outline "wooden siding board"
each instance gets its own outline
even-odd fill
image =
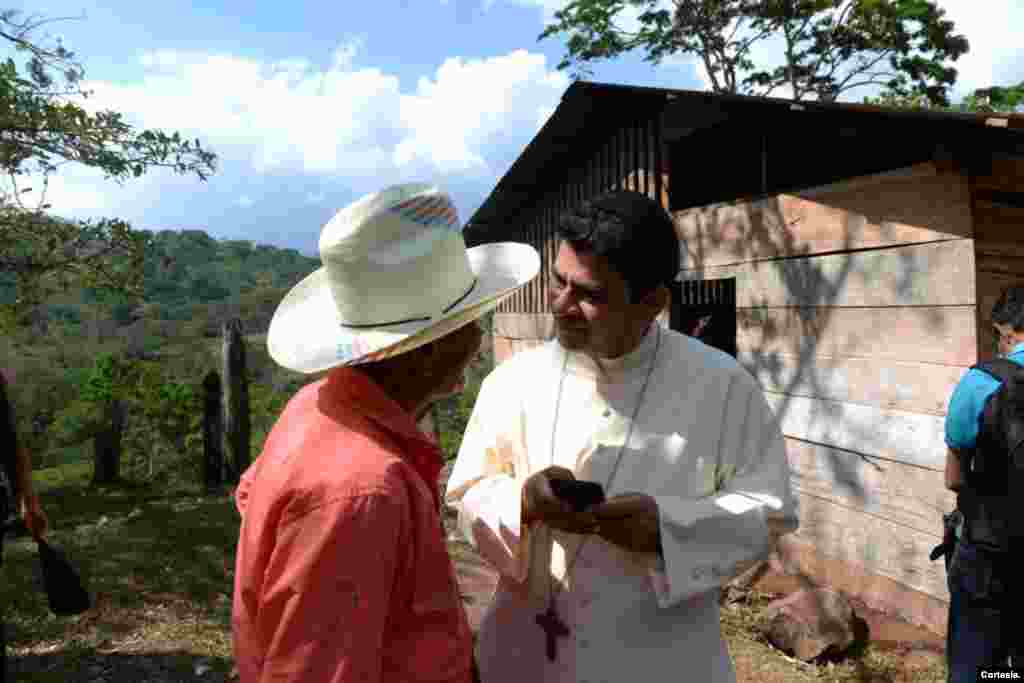
[[[910,180],[891,180],[873,185],[874,192],[838,192],[810,198],[804,192],[799,196],[785,194],[757,200],[714,205],[675,212],[673,216],[684,250],[684,265],[691,269],[781,258],[805,257],[818,254],[972,237],[973,231],[969,195],[962,177],[945,175],[915,176]]]
[[[737,351],[755,354],[769,362],[775,353],[805,357],[820,355],[835,357],[860,357],[878,361],[908,361],[968,367],[976,361],[975,306],[951,306],[946,307],[834,308],[738,308],[737,313]]]
[[[813,356],[802,358],[787,354],[764,355],[749,351],[738,353],[738,361],[755,377],[765,391],[808,398],[815,398],[930,415],[945,415],[950,395],[965,371],[962,367],[911,362],[883,361],[868,358]]]
[[[945,488],[943,472],[891,461],[793,439],[786,439],[786,445],[794,489],[851,509],[862,511],[932,536],[939,535],[942,514],[955,507],[956,498],[954,493]]]
[[[866,570],[892,579],[914,589],[948,600],[945,565],[940,561],[931,562],[927,555],[939,541],[941,528],[937,521],[935,534],[927,533],[888,521],[872,514],[838,505],[806,493],[797,493],[801,519],[800,528],[792,535],[798,540],[813,544],[823,555],[861,566]]]
[[[1024,228],[1024,210],[1013,208],[997,206],[983,202],[975,202],[973,213],[975,228],[975,238],[981,243],[1000,242],[1014,244],[1019,244],[1020,237]]]
[[[975,305],[974,248],[972,240],[957,239],[950,241],[894,247],[885,249],[741,264],[682,271],[680,279],[714,279],[735,277],[739,307],[774,306],[876,306]]]
[[[990,168],[984,173],[976,174],[972,179],[976,188],[1003,191],[1021,191],[1024,187],[1024,157],[1001,155],[993,155],[990,161]]]
[[[765,392],[766,399],[777,418],[784,436],[856,452],[861,454],[939,471],[944,470],[946,451],[943,417],[883,409],[862,405]]]

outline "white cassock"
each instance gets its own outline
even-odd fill
[[[733,666],[720,631],[718,597],[721,584],[768,554],[772,529],[790,531],[797,526],[782,433],[755,380],[733,358],[696,340],[654,324],[634,351],[599,366],[582,354],[570,352],[555,425],[555,405],[565,352],[556,339],[517,355],[498,366],[483,383],[446,490],[446,500],[458,509],[461,532],[501,574],[496,593],[479,626],[477,653],[483,683],[677,683],[682,680],[715,683],[735,681]],[[656,363],[620,466],[606,494],[648,493],[658,504],[663,555],[631,552],[590,535],[566,581],[563,577],[584,536],[519,523],[522,484],[528,476],[553,464],[571,469],[577,478],[607,484],[627,433],[661,330]],[[558,640],[556,661],[546,658],[546,634],[534,620],[547,606],[554,579],[556,608],[571,634]]]

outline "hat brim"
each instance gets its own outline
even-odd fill
[[[347,327],[340,320],[328,283],[326,269],[322,267],[299,282],[281,301],[271,321],[267,339],[268,351],[275,362],[286,368],[308,374],[319,372],[335,367],[376,361],[410,351],[441,337],[495,309],[502,301],[535,277],[540,271],[540,256],[534,248],[525,244],[509,242],[480,245],[466,250],[472,272],[478,280],[470,295],[445,315],[431,320],[367,329]]]

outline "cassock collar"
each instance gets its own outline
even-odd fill
[[[600,365],[592,358],[583,353],[571,352],[567,365],[567,371],[578,375],[597,378],[604,377],[621,377],[639,369],[647,369],[651,360],[656,348],[658,334],[657,323],[653,321],[638,345],[632,350],[616,358],[608,359],[600,358]],[[560,367],[566,351],[555,338],[557,360]]]

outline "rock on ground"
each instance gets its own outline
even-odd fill
[[[809,661],[827,652],[831,654],[843,654],[855,641],[855,613],[848,600],[838,592],[828,589],[801,589],[766,606],[767,625],[764,630],[770,642],[778,648],[804,661]]]

